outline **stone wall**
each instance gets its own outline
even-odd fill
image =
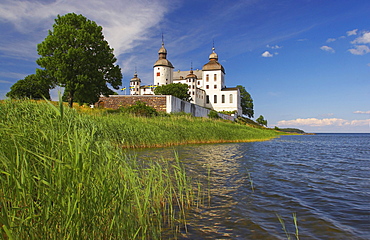
[[[125,106],[129,106],[134,105],[137,101],[141,101],[154,108],[158,111],[162,111],[166,112],[166,96],[164,95],[140,95],[136,96],[132,95],[111,95],[108,97],[100,97],[98,103],[94,104],[98,107],[117,109],[120,107]]]
[[[96,107],[101,107],[105,108],[118,109],[119,107],[126,106],[134,105],[137,101],[141,101],[154,108],[158,111],[161,111],[169,113],[174,112],[181,112],[190,113],[196,117],[208,117],[210,110],[202,107],[169,95],[111,95],[108,97],[100,97],[98,103],[95,104]],[[233,121],[236,116],[231,116],[219,113],[218,114],[221,118]]]

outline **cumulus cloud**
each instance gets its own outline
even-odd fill
[[[370,52],[370,48],[368,46],[364,45],[355,45],[354,48],[347,50],[350,52],[355,55],[364,55]]]
[[[361,36],[357,38],[353,41],[350,43],[355,44],[369,44],[370,42],[370,32],[364,31],[366,32],[363,32]]]
[[[335,50],[332,48],[328,46],[323,46],[319,48],[322,50],[325,51],[332,53],[335,53]]]
[[[370,111],[356,111],[352,113],[359,114],[370,114]]]
[[[273,57],[273,53],[272,55],[269,51],[264,51],[266,52],[262,53],[262,57]]]
[[[357,35],[357,33],[358,29],[355,29],[353,30],[345,32],[347,33],[347,36]]]
[[[40,35],[40,31],[45,33],[45,38],[47,34],[47,29],[51,29],[54,20],[58,14],[63,15],[69,12],[74,12],[78,14],[82,14],[103,27],[103,32],[111,47],[115,48],[115,54],[118,55],[126,52],[138,45],[140,41],[145,40],[156,30],[159,23],[163,20],[164,16],[170,9],[169,5],[160,0],[154,0],[150,5],[145,1],[113,0],[107,4],[103,1],[99,0],[58,0],[51,2],[31,1],[3,0],[0,4],[0,21],[12,24],[19,33]],[[40,39],[33,39],[33,44],[29,46],[34,48]],[[0,48],[5,52],[6,48],[2,42]]]
[[[322,119],[312,118],[308,118],[304,119],[298,118],[299,119],[291,120],[283,120],[278,122],[277,125],[280,126],[286,126],[290,127],[299,126],[322,127],[329,126],[335,126],[339,127],[346,126],[365,126],[370,124],[370,119],[362,120],[349,120],[334,118],[326,118]]]

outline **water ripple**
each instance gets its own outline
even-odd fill
[[[369,203],[370,195],[370,134],[322,134],[313,136],[286,136],[266,142],[181,146],[174,148],[142,151],[139,155],[146,156],[173,156],[173,150],[178,152],[181,160],[186,164],[189,174],[210,187],[211,199],[210,205],[197,209],[193,209],[189,214],[189,224],[187,233],[183,232],[179,239],[286,239],[276,214],[280,215],[284,220],[287,228],[294,240],[295,229],[292,214],[297,213],[299,232],[300,239],[370,239],[370,207]]]

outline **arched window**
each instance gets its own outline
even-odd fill
[[[217,95],[214,95],[214,103],[217,103]]]
[[[229,99],[230,97],[229,101],[230,99],[230,103],[233,103],[233,94],[230,94]]]
[[[225,103],[225,95],[222,95],[222,103]]]

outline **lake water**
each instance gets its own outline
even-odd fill
[[[288,239],[276,214],[284,220],[287,231],[292,239],[296,239],[294,234],[296,230],[292,214],[296,213],[300,239],[370,239],[370,134],[317,134],[319,135],[286,136],[263,142],[195,145],[179,146],[171,148],[147,149],[136,151],[139,159],[164,157],[172,160],[176,151],[187,170],[189,176],[203,183],[204,187],[210,189],[210,203],[200,208],[194,208],[189,212],[187,230],[181,232],[179,239]]]

